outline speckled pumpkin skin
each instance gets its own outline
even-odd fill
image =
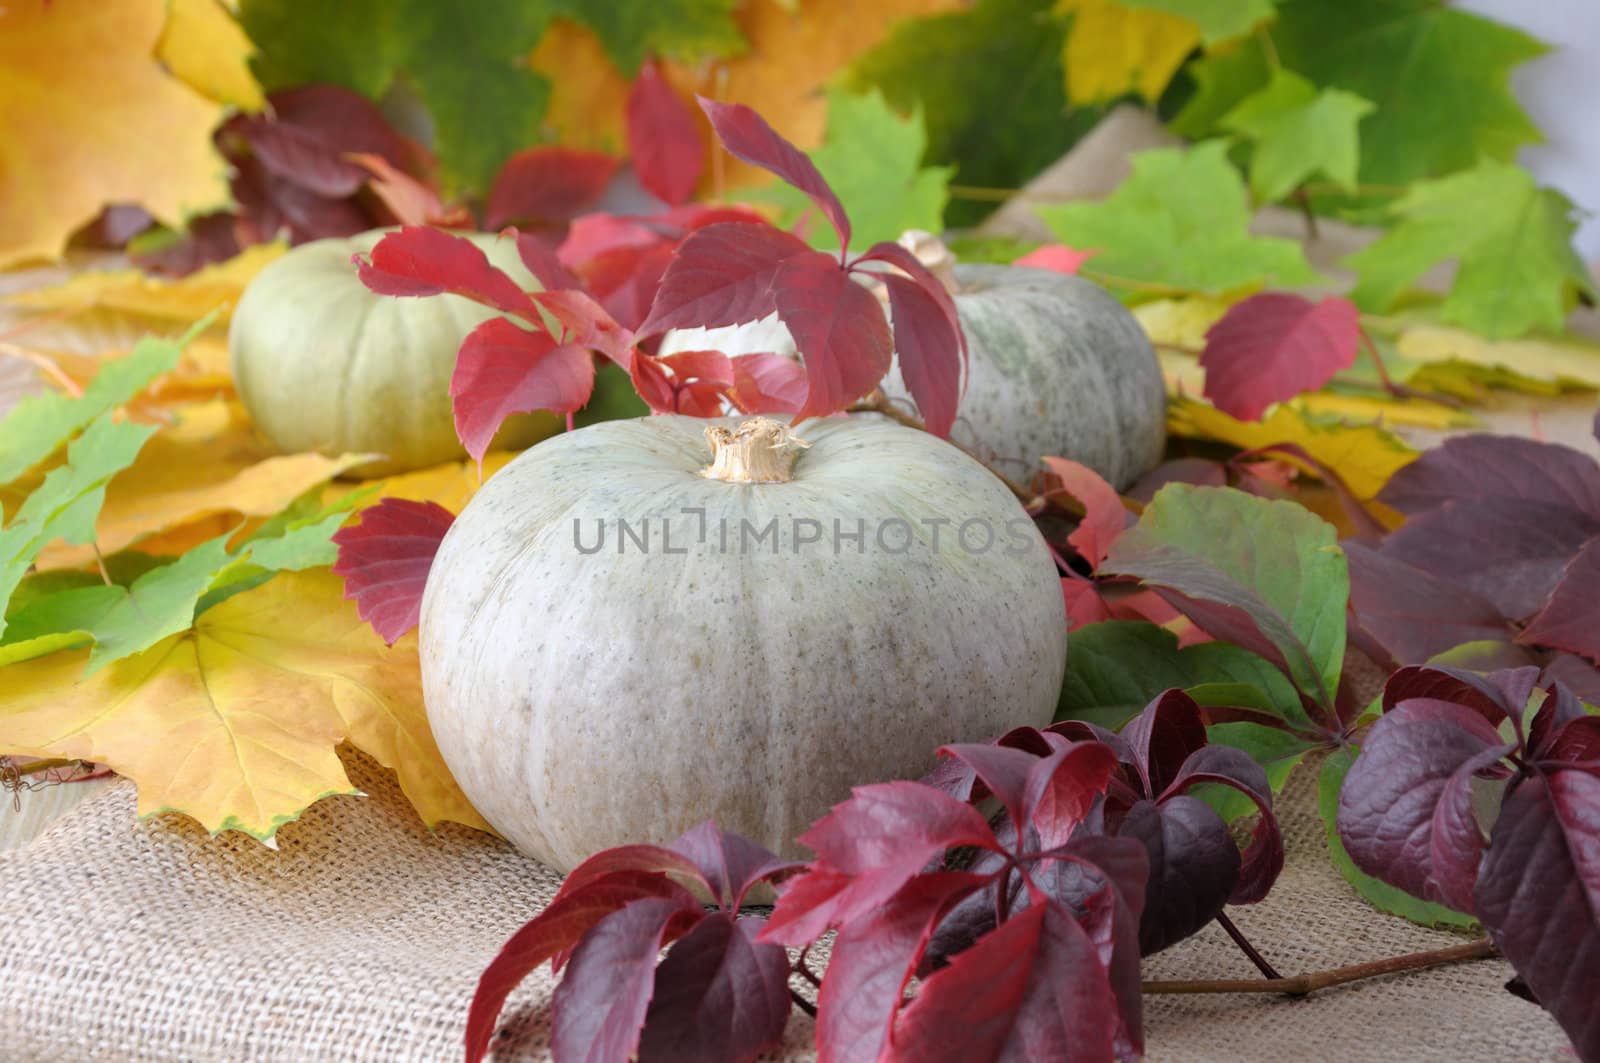
[[[970,349],[969,378],[951,438],[1013,476],[1027,477],[1043,455],[1065,457],[1087,465],[1120,490],[1160,462],[1165,444],[1165,389],[1155,352],[1136,320],[1113,296],[1086,280],[1046,270],[977,264],[955,266],[959,289],[955,297]],[[896,367],[884,384],[890,397],[910,401]]]
[[[466,456],[454,428],[448,386],[462,338],[495,312],[456,295],[400,299],[372,293],[360,282],[350,256],[370,251],[384,233],[375,232],[302,244],[268,266],[247,288],[232,318],[229,347],[239,396],[266,438],[284,452],[377,453],[386,457],[359,469],[366,476],[424,467]],[[494,445],[521,448],[556,432],[562,423],[557,415],[542,413],[511,419]],[[527,288],[538,284],[522,265],[512,242],[481,234],[472,237],[494,263]]]
[[[447,764],[481,814],[520,849],[565,872],[599,849],[631,842],[666,842],[706,817],[781,852],[800,855],[793,839],[859,784],[923,774],[941,743],[980,740],[1019,725],[1051,720],[1064,669],[1066,635],[1059,581],[1042,540],[1012,496],[991,474],[947,443],[891,423],[839,418],[801,426],[812,447],[801,454],[788,484],[733,484],[699,476],[710,457],[702,419],[662,416],[604,423],[546,441],[505,466],[472,500],[446,536],[429,575],[421,616],[422,675],[429,720]],[[820,521],[821,543],[796,545],[795,518]],[[957,529],[968,519],[986,521],[996,536],[987,552],[975,523],[963,548]],[[616,533],[619,517],[637,532],[649,522],[649,550]],[[866,520],[864,546],[833,537],[835,518],[848,534]],[[779,547],[753,537],[778,517]],[[945,518],[936,552],[927,521]],[[909,544],[894,518],[916,530],[917,542]]]

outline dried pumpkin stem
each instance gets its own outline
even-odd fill
[[[755,417],[732,429],[720,425],[708,426],[704,434],[712,450],[712,463],[700,472],[703,477],[734,483],[755,484],[789,483],[793,476],[793,466],[800,450],[810,445],[797,436],[789,425],[769,418]]]

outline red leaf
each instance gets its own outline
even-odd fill
[[[1077,742],[1055,751],[1050,756],[1036,760],[1027,777],[1022,820],[1036,831],[1044,848],[1064,845],[1088,816],[1095,802],[1105,791],[1118,760],[1109,746],[1099,742]]]
[[[1068,629],[1070,633],[1090,624],[1098,623],[1115,618],[1112,608],[1102,595],[1097,583],[1074,574],[1060,579],[1069,622]]]
[[[552,1000],[551,1054],[558,1059],[585,1060],[626,1060],[635,1058],[654,983],[657,957],[662,947],[704,918],[705,912],[693,898],[641,898],[604,917],[585,934],[574,950]]]
[[[487,1052],[501,1010],[510,993],[525,978],[544,963],[571,949],[602,919],[638,899],[663,898],[686,907],[696,903],[688,891],[660,874],[623,872],[589,883],[582,891],[558,896],[536,917],[517,931],[505,944],[480,977],[467,1018],[465,1041],[467,1063],[478,1063]]]
[[[634,330],[642,325],[658,292],[663,276],[673,259],[675,248],[671,242],[659,241],[642,247],[618,247],[604,252],[576,267],[592,293],[618,322]]]
[[[657,358],[641,354],[634,358],[630,366],[630,375],[636,391],[653,412],[675,412],[676,392],[670,375]]]
[[[571,269],[576,269],[605,252],[623,248],[643,248],[652,246],[662,241],[662,235],[638,220],[602,212],[592,212],[574,219],[559,247],[557,253],[562,264]]]
[[[1111,1060],[1120,1009],[1097,950],[1083,926],[1056,903],[1042,897],[954,958],[950,965],[928,977],[895,1028],[888,1060],[979,1059],[1051,1060],[1066,1063]]]
[[[806,401],[795,416],[796,421],[835,413],[876,386],[888,371],[893,351],[889,327],[880,304],[866,288],[855,283],[825,252],[809,251],[782,264],[772,282],[777,313],[792,335],[805,365],[809,385]]]
[[[1060,481],[1062,489],[1082,504],[1085,513],[1077,528],[1068,536],[1068,541],[1092,569],[1097,569],[1106,556],[1112,544],[1133,521],[1114,488],[1091,469],[1077,462],[1057,457],[1044,457],[1043,461],[1051,473]]]
[[[435,189],[394,166],[382,156],[371,153],[347,153],[345,157],[369,173],[367,185],[389,211],[395,223],[405,225],[437,225],[441,227],[470,229],[475,227],[471,214],[461,207],[446,211]]]
[[[483,251],[465,237],[427,227],[408,226],[386,235],[377,244],[366,261],[355,255],[360,280],[370,289],[380,294],[412,297],[454,293],[538,324],[539,318],[531,298],[509,276],[491,263]]]
[[[308,85],[270,95],[270,114],[239,115],[228,124],[228,132],[240,135],[266,171],[319,196],[342,199],[355,193],[367,180],[367,170],[345,158],[346,153],[376,154],[395,166],[405,167],[410,152],[404,139],[394,131],[375,105],[360,95],[332,85]]]
[[[884,275],[883,280],[887,289],[893,326],[894,346],[903,379],[914,400],[928,430],[946,439],[954,423],[962,389],[963,358],[960,334],[952,329],[937,300],[913,280],[895,275]]]
[[[895,242],[879,242],[852,263],[852,268],[863,262],[871,261],[886,263],[907,274],[940,308],[959,344],[963,367],[966,363],[968,347],[958,310],[951,294],[935,274],[907,247]]]
[[[544,240],[534,233],[524,233],[514,228],[507,228],[500,233],[501,239],[509,236],[515,239],[519,255],[524,265],[545,290],[558,290],[582,287],[582,283],[564,265],[557,252]]]
[[[703,919],[673,947],[658,967],[639,1049],[639,1059],[663,1062],[747,1061],[781,1041],[791,1007],[788,954],[784,948],[754,940],[763,922],[757,918],[736,919],[732,913],[715,913]]]
[[[851,236],[849,221],[839,200],[810,159],[796,147],[780,135],[755,111],[745,105],[720,103],[698,96],[699,104],[710,120],[713,129],[725,148],[741,161],[770,171],[811,198],[829,220],[839,237],[842,261]]]
[[[1013,265],[1032,268],[1044,269],[1075,276],[1083,263],[1098,253],[1094,250],[1080,251],[1061,244],[1047,244],[1015,260]]]
[[[887,1041],[905,989],[937,923],[953,905],[988,882],[987,877],[943,870],[916,877],[883,905],[870,922],[841,930],[834,943],[828,968],[819,994],[816,1037],[819,1063],[876,1063]]]
[[[1600,600],[1600,537],[1590,540],[1567,566],[1548,601],[1517,638],[1518,642],[1560,649],[1579,654],[1600,664],[1600,624],[1597,620],[1596,602]]]
[[[698,882],[710,888],[697,864],[688,856],[667,847],[643,844],[633,844],[604,850],[586,859],[568,874],[557,893],[556,899],[575,894],[595,883],[620,873],[676,874],[691,882]]]
[[[801,864],[782,860],[764,847],[740,835],[721,832],[712,820],[707,820],[686,832],[671,844],[670,849],[693,862],[712,894],[723,907],[733,910],[739,907],[747,890],[758,881],[787,870],[800,868]]]
[[[1360,341],[1359,311],[1346,299],[1330,296],[1317,303],[1290,293],[1270,292],[1258,294],[1235,305],[1208,331],[1200,365],[1205,371],[1204,395],[1228,415],[1245,420],[1258,420],[1270,405],[1324,385],[1337,371],[1353,364]]]
[[[536,304],[556,319],[564,331],[564,340],[597,352],[626,368],[632,360],[633,336],[615,320],[611,314],[589,294],[577,288],[534,292],[531,297]]]
[[[605,154],[555,146],[540,146],[518,152],[507,161],[495,178],[489,195],[485,214],[487,226],[494,230],[515,222],[536,225],[567,222],[599,202],[620,165],[619,161]]]
[[[815,254],[801,239],[765,223],[721,222],[694,231],[683,241],[666,270],[647,319],[639,328],[640,335],[654,335],[675,328],[702,326],[709,328],[742,324],[765,316],[777,308],[773,289],[779,269],[790,260]]]
[[[503,423],[510,415],[541,410],[572,412],[585,406],[593,389],[594,364],[587,348],[576,344],[557,344],[547,333],[530,331],[504,318],[492,318],[479,325],[463,340],[451,380],[450,391],[457,433],[469,454],[480,462]]]
[[[628,146],[635,172],[644,188],[668,204],[675,205],[685,202],[693,193],[704,167],[705,145],[693,114],[662,76],[656,62],[652,60],[643,66],[629,93],[626,105]]]
[[[1399,664],[1418,664],[1464,643],[1478,641],[1504,641],[1510,634],[1509,625],[1494,605],[1471,591],[1354,540],[1340,543],[1348,560],[1352,621],[1380,644]]]
[[[358,613],[390,646],[418,624],[423,591],[430,565],[455,516],[437,503],[386,498],[361,513],[359,522],[336,532],[331,539],[340,548],[331,572],[344,578],[346,598],[356,600]]]
[[[804,402],[808,388],[804,366],[794,359],[773,353],[753,353],[732,358],[734,382],[728,397],[742,413],[794,413]]]

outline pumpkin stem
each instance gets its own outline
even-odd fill
[[[718,425],[708,426],[704,433],[712,451],[712,463],[701,471],[701,476],[733,483],[783,483],[791,480],[793,466],[799,451],[811,445],[795,435],[790,426],[770,418],[756,417],[744,422],[733,429]]]

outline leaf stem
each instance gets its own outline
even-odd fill
[[[789,991],[793,1004],[814,1019],[817,1015],[817,1011],[816,1006],[791,987]]]
[[[1262,974],[1265,979],[1282,979],[1282,975],[1274,968],[1248,940],[1227,915],[1224,911],[1219,911],[1215,919],[1243,953]]]
[[[1279,993],[1297,997],[1335,986],[1366,979],[1454,963],[1491,958],[1499,954],[1491,940],[1483,938],[1462,945],[1393,957],[1285,978],[1233,980],[1153,981],[1143,983],[1143,993],[1152,994]]]

